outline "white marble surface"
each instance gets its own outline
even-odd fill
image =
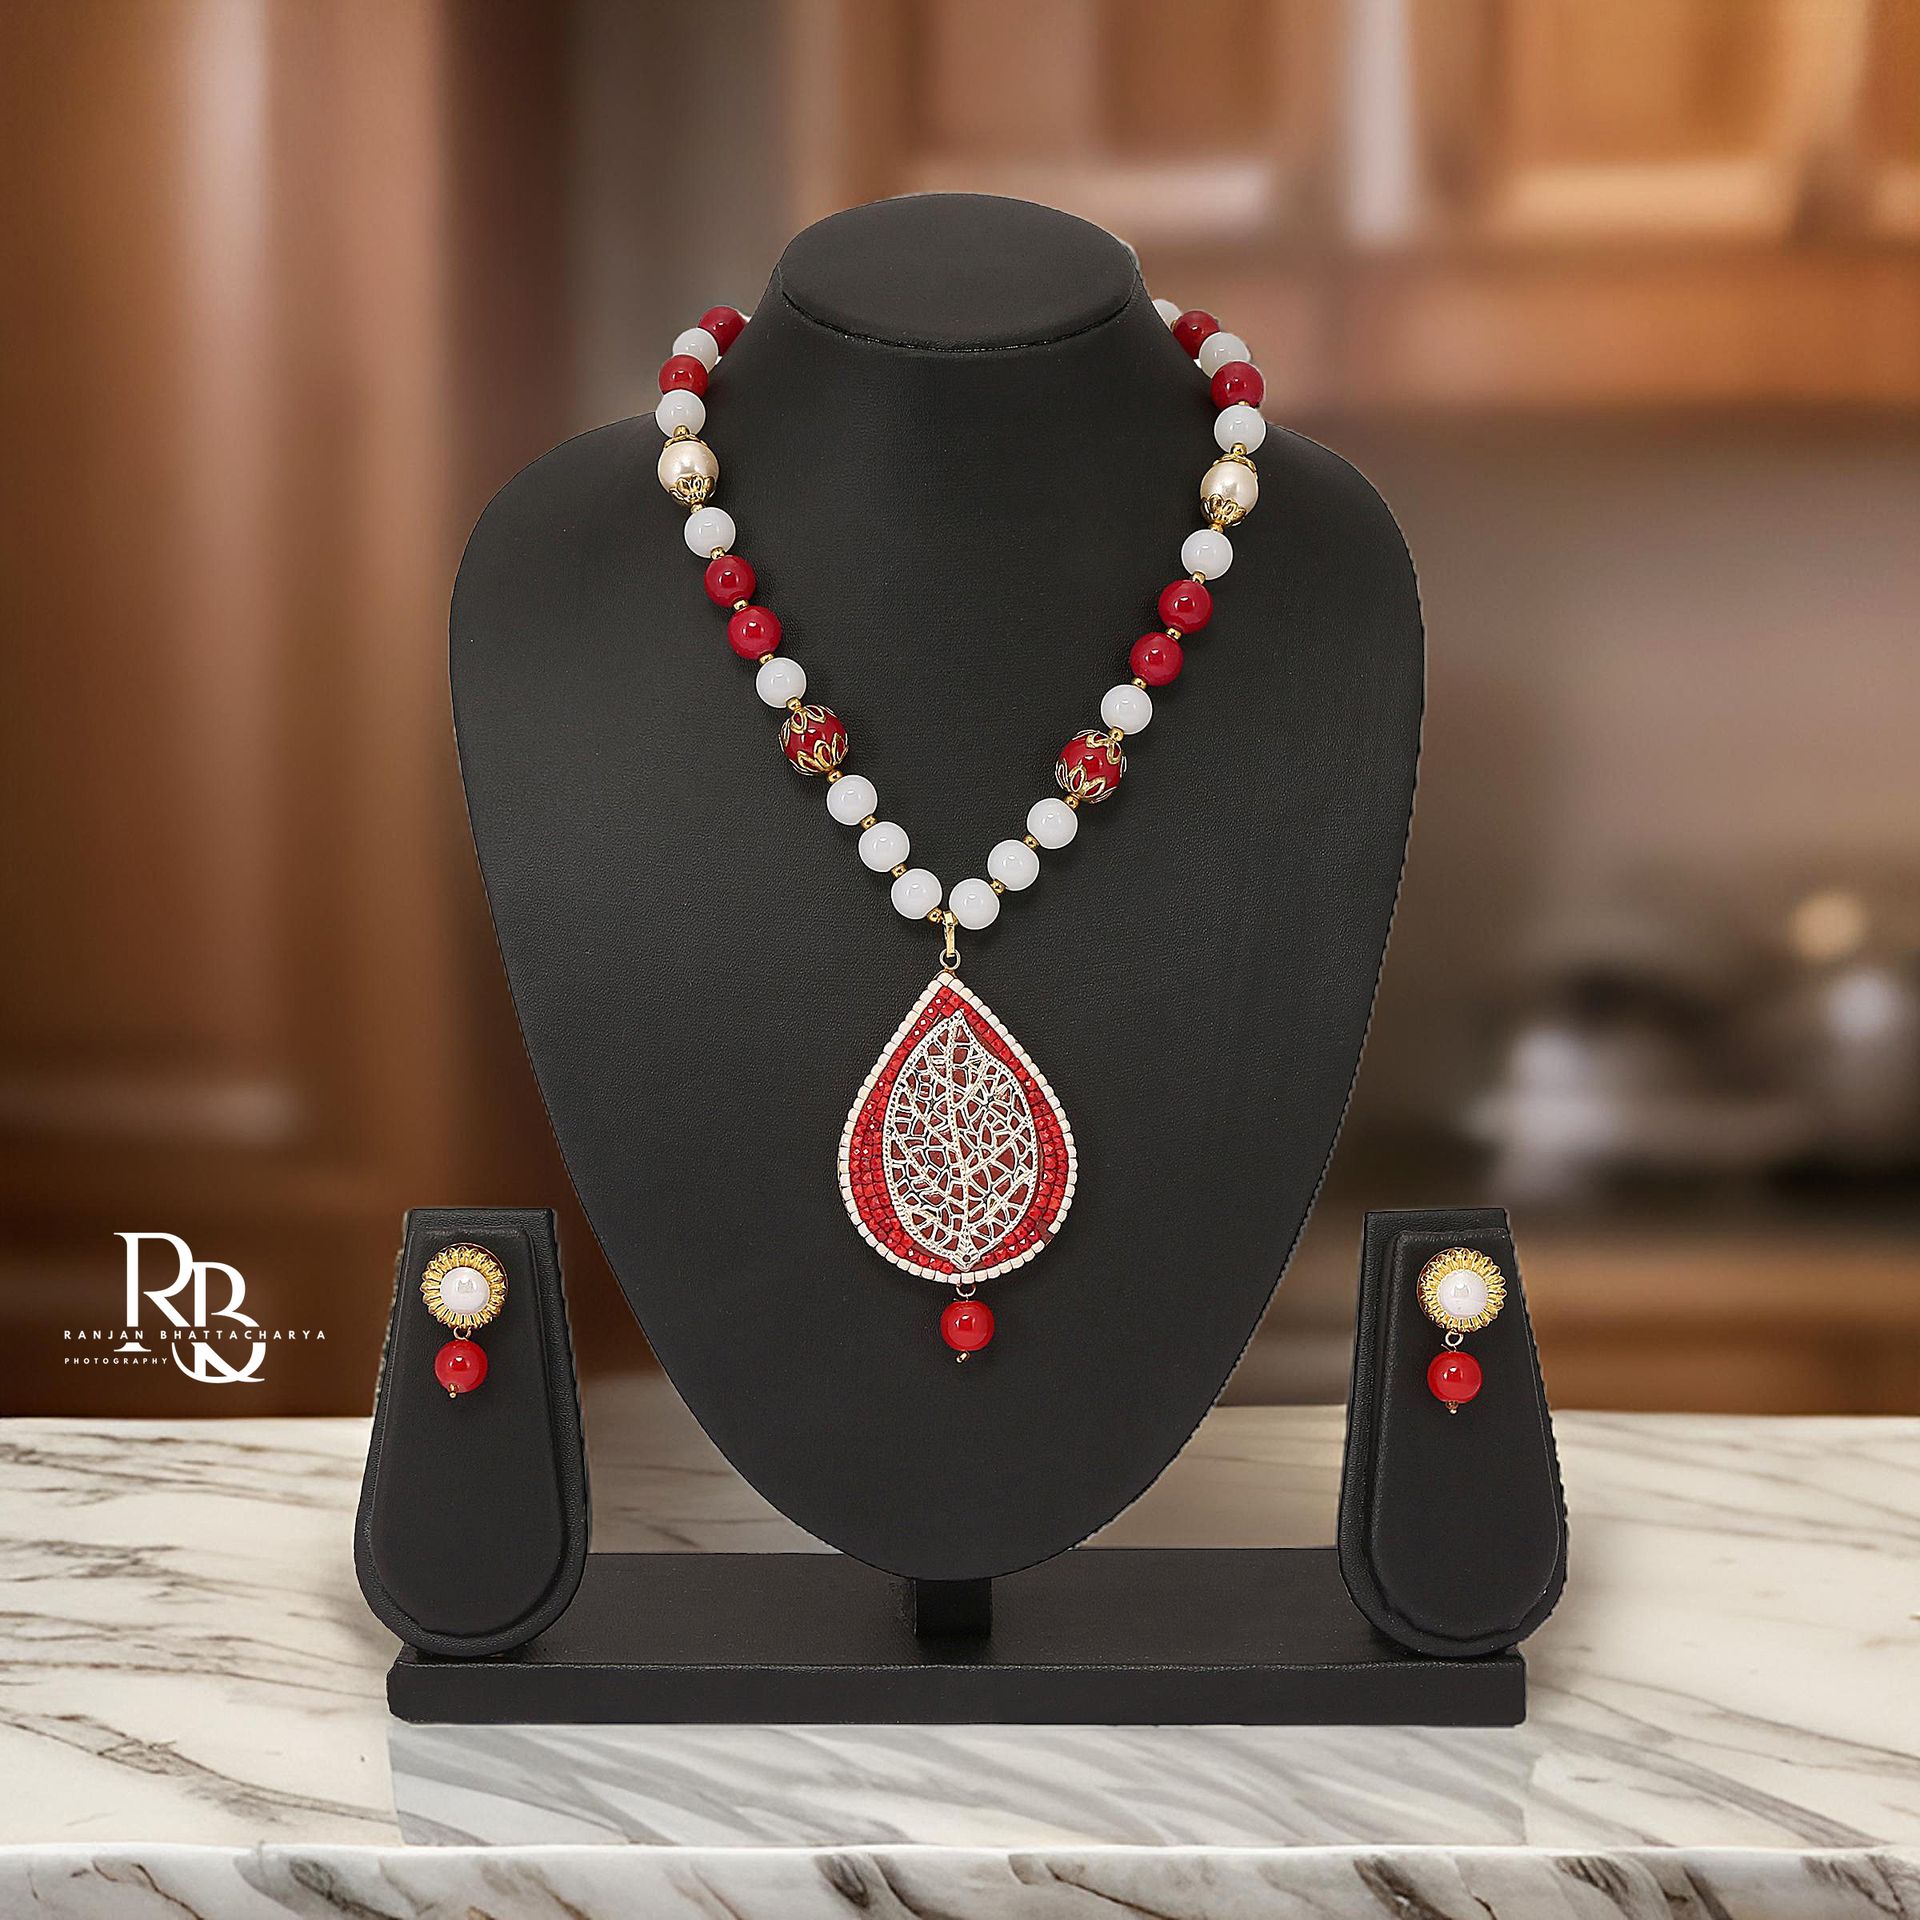
[[[0,1912],[452,1912],[841,1913],[884,1889],[892,1912],[988,1913],[1343,1913],[1920,1914],[1920,1422],[1574,1415],[1559,1420],[1575,1552],[1566,1602],[1529,1648],[1533,1712],[1519,1730],[1300,1729],[407,1729],[387,1722],[380,1688],[393,1643],[365,1612],[353,1583],[348,1538],[366,1427],[360,1421],[0,1424]],[[1330,1538],[1340,1435],[1333,1411],[1238,1408],[1217,1411],[1163,1482],[1104,1537],[1117,1544],[1304,1544]],[[598,1547],[777,1548],[809,1544],[735,1478],[652,1383],[592,1407]]]

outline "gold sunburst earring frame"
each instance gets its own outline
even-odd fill
[[[1451,1335],[1473,1332],[1491,1323],[1505,1305],[1506,1283],[1499,1266],[1490,1257],[1473,1249],[1455,1247],[1435,1255],[1422,1268],[1417,1282],[1420,1304],[1429,1318]],[[1477,1315],[1465,1319],[1449,1313],[1440,1305],[1438,1288],[1452,1273],[1469,1270],[1484,1281],[1487,1291],[1486,1305]]]
[[[463,1334],[484,1326],[496,1319],[503,1308],[507,1290],[507,1277],[499,1262],[485,1249],[464,1242],[445,1247],[425,1265],[420,1292],[428,1311],[438,1322]],[[448,1273],[463,1266],[479,1272],[488,1283],[488,1300],[482,1309],[472,1314],[450,1308],[441,1296],[442,1282]]]

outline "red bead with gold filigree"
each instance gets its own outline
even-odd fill
[[[1128,765],[1121,747],[1108,732],[1090,729],[1074,735],[1062,748],[1055,769],[1056,782],[1069,798],[1086,805],[1098,804],[1113,796]]]
[[[780,741],[787,758],[800,773],[820,776],[839,766],[847,751],[848,739],[846,727],[831,709],[817,703],[801,703],[792,708],[780,731]]]

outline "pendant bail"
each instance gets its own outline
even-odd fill
[[[944,947],[940,964],[945,971],[952,972],[959,970],[960,960],[956,939],[956,917],[950,909],[941,912],[940,921],[944,931]]]

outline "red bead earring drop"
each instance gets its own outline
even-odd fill
[[[1458,1246],[1437,1254],[1423,1266],[1417,1282],[1422,1309],[1443,1331],[1443,1348],[1429,1363],[1426,1376],[1429,1389],[1452,1415],[1478,1395],[1485,1381],[1481,1364],[1463,1349],[1466,1334],[1490,1324],[1505,1303],[1506,1283],[1500,1269],[1487,1255]]]
[[[424,1304],[435,1319],[455,1331],[457,1337],[443,1344],[434,1358],[434,1372],[439,1383],[454,1400],[479,1387],[487,1376],[488,1362],[484,1349],[467,1335],[497,1318],[505,1302],[507,1278],[498,1261],[484,1249],[464,1242],[445,1247],[427,1263],[420,1286]]]

